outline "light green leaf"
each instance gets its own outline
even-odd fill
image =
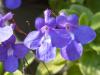
[[[55,65],[52,63],[47,63],[46,65],[48,69],[48,70],[46,68],[43,63],[40,63],[36,72],[36,75],[49,75],[48,71],[49,69],[49,71],[51,75],[56,73],[60,71],[64,66],[64,64],[60,65]]]
[[[21,71],[17,70],[16,71],[12,73],[8,72],[5,72],[4,75],[23,75]]]
[[[35,59],[35,57],[32,51],[31,51],[26,56],[27,63],[25,65],[28,66],[28,64],[31,64],[32,62]],[[28,63],[28,64],[27,64]]]
[[[61,53],[60,55],[60,51],[61,50],[57,49],[56,58],[51,62],[55,65],[59,65],[58,66],[66,63],[66,60],[62,58]]]
[[[91,27],[95,30],[99,28],[100,28],[100,12],[99,12],[95,14],[92,19]]]
[[[79,66],[81,71],[83,75],[100,75],[100,62],[99,58],[100,60],[100,55],[97,54],[96,51],[87,51],[89,52],[85,52],[80,60]]]
[[[93,15],[92,11],[88,8],[85,7],[81,5],[72,4],[74,5],[71,5],[70,10],[75,10],[78,14],[79,15],[83,14],[81,13],[86,13],[87,14],[89,19],[91,20],[91,18]]]
[[[79,18],[79,24],[82,25],[89,25],[89,21],[90,22],[88,17],[86,13],[82,13]]]

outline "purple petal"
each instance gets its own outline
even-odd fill
[[[51,10],[47,9],[44,11],[44,16],[46,24],[47,23],[49,19],[51,14]]]
[[[48,62],[54,60],[54,59],[56,56],[56,48],[51,46],[50,45],[46,51],[42,53],[43,49],[42,51],[40,50],[36,50],[36,57],[40,60],[46,62]],[[45,50],[45,47],[44,48]]]
[[[15,35],[12,35],[9,39],[2,43],[3,45],[7,46],[9,44],[14,44],[16,40],[16,39]]]
[[[24,44],[15,44],[14,47],[14,54],[16,57],[21,59],[25,57],[29,50],[28,49]]]
[[[51,39],[49,35],[47,34],[45,34],[42,38],[40,47],[36,50],[36,57],[40,60],[46,62],[48,62],[54,59],[56,54],[56,48],[54,47],[52,47],[51,43]]]
[[[61,26],[62,27],[66,27],[67,19],[67,17],[65,16],[57,16],[56,19],[57,24]]]
[[[72,61],[77,60],[82,56],[83,48],[81,44],[75,41],[72,41],[70,44],[65,47],[61,49],[61,55],[65,60],[69,60]]]
[[[1,46],[0,47],[0,61],[2,62],[6,60],[7,58],[7,51],[5,47]]]
[[[73,15],[69,15],[67,18],[67,21],[73,25],[78,25],[78,16],[75,14],[71,14]]]
[[[75,32],[74,32],[76,40],[82,43],[82,44],[86,44],[94,40],[96,36],[95,30],[94,32],[90,27],[86,26],[79,26],[81,27],[77,28]]]
[[[38,48],[40,43],[40,41],[43,35],[40,31],[34,31],[30,32],[27,36],[24,41],[25,46],[29,48],[29,49],[33,49],[33,50]]]
[[[21,3],[21,0],[9,0],[11,1],[8,0],[3,1],[5,2],[5,5],[7,8],[12,10],[17,8],[20,7]]]
[[[3,42],[9,39],[13,34],[13,30],[11,26],[6,26],[1,28],[0,26],[0,42]]]
[[[14,14],[11,13],[13,12],[9,12],[5,15],[4,15],[2,19],[5,21],[11,20],[12,19]]]
[[[51,19],[50,17],[47,23],[48,26],[51,27],[56,27],[56,20],[53,16]]]
[[[4,67],[5,71],[9,72],[13,72],[17,70],[18,68],[18,59],[17,58],[13,56],[9,56],[5,62],[4,63]]]
[[[50,34],[52,45],[53,46],[58,48],[62,48],[63,47],[71,42],[72,38],[70,34],[71,33],[69,33],[64,29],[57,29],[55,30],[50,30],[49,34]]]
[[[45,24],[45,22],[43,18],[39,17],[37,18],[36,18],[35,22],[35,26],[38,30],[42,28]]]

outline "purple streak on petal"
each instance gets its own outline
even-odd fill
[[[42,38],[40,46],[36,51],[36,57],[40,60],[46,62],[48,62],[54,59],[56,54],[56,48],[54,47],[52,47],[51,40],[50,36],[47,34],[45,34]]]
[[[29,51],[27,47],[23,44],[15,44],[14,47],[14,54],[16,57],[21,59],[25,57],[25,56]]]
[[[35,23],[36,30],[37,28],[38,30],[42,28],[45,24],[45,22],[43,18],[40,17],[36,18]]]
[[[6,8],[13,10],[20,7],[22,2],[21,1],[23,0],[5,0],[4,2],[6,3],[4,3]]]
[[[81,44],[75,41],[72,41],[70,44],[61,49],[61,55],[64,59],[72,61],[77,60],[82,56],[83,48]]]
[[[9,56],[5,62],[4,63],[4,67],[5,71],[9,72],[13,72],[17,70],[18,68],[18,59],[17,58],[13,56]]]
[[[24,41],[25,46],[31,49],[33,49],[33,50],[38,48],[40,43],[40,41],[43,35],[40,31],[33,31],[31,32],[27,35],[27,36]]]
[[[0,42],[3,42],[9,39],[13,34],[13,30],[11,26],[4,26],[6,27],[0,28]]]
[[[67,17],[65,16],[57,16],[56,19],[57,24],[62,27],[66,27],[67,19]]]
[[[54,30],[50,30],[49,32],[51,39],[52,42],[52,46],[59,48],[61,48],[70,43],[72,39],[73,38],[69,35],[71,34],[69,33],[64,29],[56,29]]]
[[[47,25],[50,27],[54,27],[52,28],[56,27],[56,19],[53,17],[49,18],[49,19],[47,23]]]
[[[49,46],[47,51],[46,49],[46,51],[42,53],[43,52],[38,52],[41,50],[36,50],[36,57],[40,60],[46,62],[48,62],[54,60],[54,59],[56,56],[56,49],[57,48],[50,46]]]
[[[44,11],[44,15],[45,23],[47,23],[49,19],[51,14],[51,10],[47,9]]]
[[[7,51],[5,47],[4,46],[0,46],[0,61],[3,62],[7,59]]]
[[[77,28],[78,29],[74,32],[76,40],[82,43],[82,44],[86,44],[94,40],[96,36],[95,30],[94,32],[90,27],[86,26],[79,26],[81,27]]]

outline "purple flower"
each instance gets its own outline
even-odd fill
[[[0,61],[3,62],[5,71],[9,72],[13,72],[17,70],[18,68],[18,60],[24,58],[27,53],[28,53],[28,49],[25,45],[21,43],[15,44],[16,39],[14,35],[12,35],[7,41],[3,42],[0,46]]]
[[[96,34],[90,27],[81,25],[79,27],[78,22],[78,16],[76,14],[68,15],[67,15],[63,12],[61,12],[59,16],[57,16],[56,20],[58,24],[58,27],[63,28],[67,30],[67,32],[70,32],[70,36],[72,36],[73,40],[69,43],[71,44],[66,45],[65,47],[61,48],[61,54],[64,59],[72,61],[75,60],[79,59],[81,57],[83,50],[83,49],[82,45],[86,44],[94,40],[96,36]]]
[[[13,15],[10,11],[8,14],[7,12],[7,14],[3,16],[1,14],[0,19],[0,42],[3,42],[9,39],[13,34],[13,30],[11,24],[10,26],[6,25],[5,26],[5,22],[6,22],[11,19],[12,19]]]
[[[12,10],[20,7],[22,2],[21,0],[5,0],[4,3],[5,7]]]
[[[25,38],[24,43],[27,47],[33,50],[36,50],[36,57],[40,60],[46,62],[48,62],[54,59],[56,55],[56,46],[57,48],[61,48],[63,47],[69,43],[71,38],[69,35],[69,33],[64,29],[55,29],[56,25],[56,19],[54,17],[50,17],[51,13],[51,11],[47,9],[47,10],[44,11],[44,19],[40,17],[38,17],[35,21],[35,26],[38,30],[37,31],[33,31],[29,33],[27,37]]]

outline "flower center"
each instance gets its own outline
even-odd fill
[[[70,29],[70,25],[68,24],[66,24],[66,30],[69,31]]]
[[[42,27],[41,30],[43,33],[47,31],[48,31],[49,27],[48,29],[48,25],[47,27],[46,25]]]

